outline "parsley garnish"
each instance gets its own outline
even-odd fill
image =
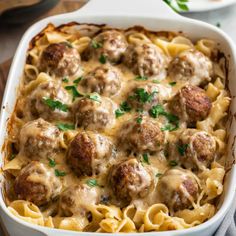
[[[158,84],[161,82],[158,80],[154,80],[151,82]]]
[[[144,88],[137,88],[135,91],[135,95],[133,96],[128,97],[131,99],[136,99],[140,102],[142,103],[151,102],[156,92],[157,94],[157,91],[155,91],[149,94]]]
[[[78,92],[77,88],[73,85],[69,86],[66,86],[65,89],[72,92],[73,100],[75,100],[75,98],[80,97],[81,97],[84,95],[82,94],[79,92]]]
[[[92,40],[91,43],[92,47],[95,49],[101,48],[102,46],[103,45],[99,42],[94,41],[96,40]]]
[[[66,77],[65,76],[62,80],[62,82],[67,83],[69,82],[68,78]]]
[[[172,81],[174,82],[170,82],[169,85],[174,86],[176,85],[176,82]]]
[[[144,76],[138,76],[134,79],[137,80],[144,81],[148,80],[148,77]]]
[[[120,109],[115,110],[116,119],[117,118],[118,118],[123,115],[125,114],[125,112],[119,108]]]
[[[86,181],[87,185],[91,187],[99,186],[98,185],[97,180],[95,179],[90,179]]]
[[[70,42],[66,41],[67,42],[64,42],[67,47],[72,48],[73,48],[73,46]]]
[[[105,64],[107,59],[105,55],[101,54],[100,58],[99,56],[99,61],[101,64]]]
[[[143,162],[149,165],[150,165],[149,158],[147,153],[146,153],[142,155],[143,157]]]
[[[65,131],[70,130],[74,130],[75,129],[75,125],[73,124],[59,123],[55,125],[59,128],[59,130]]]
[[[174,131],[178,129],[179,128],[179,124],[177,122],[176,124],[172,125],[174,124],[168,124],[161,128],[162,131]]]
[[[184,11],[188,11],[189,9],[187,5],[188,1],[189,0],[162,0],[166,3],[175,11],[178,12],[180,10]]]
[[[62,111],[67,112],[68,110],[68,106],[65,104],[64,104],[57,100],[53,100],[49,98],[43,97],[43,100],[44,104],[45,104],[53,110],[57,109]]]
[[[131,111],[132,108],[130,106],[127,102],[128,101],[125,101],[120,104],[120,107],[123,111],[127,112]]]
[[[66,175],[66,172],[58,170],[59,169],[55,169],[55,171],[54,172],[57,177],[62,177]]]
[[[185,153],[189,145],[188,144],[184,144],[182,145],[177,145],[177,149],[180,155],[183,156],[184,156]]]
[[[55,167],[56,165],[56,163],[54,159],[48,158],[49,162],[49,166],[51,167]]]
[[[158,178],[159,177],[163,175],[162,173],[157,173],[155,176]]]
[[[72,82],[76,85],[80,84],[79,83],[83,78],[84,77],[80,77],[76,79]]]
[[[141,124],[142,122],[142,117],[138,117],[136,120],[138,124]]]
[[[97,102],[101,102],[101,98],[100,97],[97,93],[92,93],[94,94],[87,95],[86,97]]]
[[[169,164],[172,168],[173,167],[178,165],[178,162],[175,160],[171,160],[170,162],[169,160]]]
[[[162,105],[155,105],[157,106],[153,106],[149,111],[150,116],[154,118],[156,118],[160,115],[166,114],[165,113],[165,111]]]

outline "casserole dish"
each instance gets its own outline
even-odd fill
[[[128,2],[122,1],[117,2],[117,7],[113,6],[115,1],[95,0],[89,2],[85,7],[78,11],[73,13],[56,16],[45,19],[33,26],[27,31],[22,40],[17,51],[11,68],[4,98],[3,103],[1,122],[2,137],[1,144],[4,148],[4,141],[7,131],[7,121],[14,108],[16,95],[12,96],[12,92],[16,93],[16,90],[19,84],[19,80],[22,74],[22,69],[25,61],[21,59],[26,57],[26,53],[30,40],[45,27],[48,23],[52,23],[56,26],[73,21],[93,23],[98,24],[105,23],[113,27],[126,28],[135,25],[141,25],[151,30],[182,31],[193,40],[205,37],[213,39],[219,43],[219,47],[229,59],[229,78],[234,78],[235,74],[234,66],[235,62],[234,46],[230,39],[226,35],[216,28],[203,23],[183,18],[174,13],[165,5],[160,1],[152,0],[148,1],[148,5],[144,7],[141,0],[136,1],[132,0]],[[182,231],[164,232],[158,232],[159,235],[210,235],[214,232],[221,222],[232,202],[234,197],[235,188],[233,184],[236,177],[234,162],[234,141],[235,121],[232,120],[230,126],[231,133],[229,139],[229,153],[233,155],[228,157],[227,165],[229,170],[225,182],[225,193],[222,199],[221,207],[214,217],[205,223],[196,227]],[[58,235],[77,235],[79,232],[72,232],[39,227],[21,221],[10,215],[4,203],[3,195],[2,194],[0,200],[3,219],[11,235],[52,235],[56,233]],[[229,79],[228,89],[235,87],[235,82]],[[233,110],[234,100],[232,100],[231,115],[236,112]],[[231,90],[231,95],[234,99],[235,92]],[[80,234],[94,234],[85,232]],[[137,6],[135,12],[133,6]],[[156,11],[158,11],[158,16],[156,16]]]

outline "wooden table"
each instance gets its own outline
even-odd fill
[[[55,15],[61,13],[70,12],[80,8],[80,7],[86,3],[86,0],[61,0],[55,7],[45,14],[40,17],[39,19],[35,19],[35,21],[28,24],[21,25],[14,29],[14,27],[13,27],[9,29],[9,26],[5,28],[1,28],[0,31],[0,61],[4,60],[2,59],[7,59],[1,63],[0,66],[0,103],[1,105],[2,98],[4,91],[5,85],[7,78],[12,59],[13,55],[21,37],[27,28],[35,22],[39,20],[48,16]],[[9,236],[6,229],[3,224],[2,226],[1,223],[1,218],[0,221],[0,236]],[[11,235],[14,236],[18,236],[16,235]]]

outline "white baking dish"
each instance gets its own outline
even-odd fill
[[[234,163],[235,151],[236,122],[232,115],[236,112],[236,103],[234,98],[236,95],[236,73],[235,69],[236,59],[236,52],[232,40],[218,28],[205,23],[185,18],[178,15],[171,10],[160,0],[91,0],[88,4],[81,9],[72,13],[55,16],[47,18],[33,25],[24,35],[18,47],[11,67],[3,100],[0,124],[0,145],[2,148],[7,132],[7,122],[13,110],[15,104],[17,88],[23,71],[28,45],[31,39],[43,29],[49,22],[58,25],[74,21],[82,23],[105,23],[111,26],[125,28],[136,25],[141,25],[151,30],[182,31],[192,39],[205,38],[205,37],[213,39],[218,42],[221,50],[228,56],[229,62],[229,86],[233,100],[231,106],[232,122],[230,128],[228,164],[228,166],[232,167],[228,173],[225,182],[225,187],[224,196],[222,196],[222,203],[216,215],[207,222],[193,228],[175,231],[147,233],[150,235],[167,236],[209,236],[217,229],[231,205],[234,199],[236,176],[236,167]],[[11,236],[51,236],[55,235],[59,236],[86,235],[93,235],[98,233],[83,233],[46,228],[34,225],[24,222],[10,214],[4,202],[2,193],[0,195],[0,209],[2,218],[5,225]],[[1,157],[1,165],[3,162],[4,152],[2,150]]]

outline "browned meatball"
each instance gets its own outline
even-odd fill
[[[150,77],[151,76],[161,76],[165,72],[165,68],[166,62],[165,56],[154,44],[150,43],[142,43],[144,44],[131,45],[128,47],[126,52],[124,56],[124,64],[132,70],[137,75]]]
[[[52,157],[55,153],[59,151],[60,147],[59,145],[60,139],[60,133],[59,129],[55,126],[47,122],[40,118],[39,119],[26,123],[22,128],[20,132],[19,138],[20,148],[20,152],[25,156],[31,159],[32,160],[40,160],[44,159],[45,160],[50,157]]]
[[[124,35],[120,32],[115,30],[107,30],[97,35],[91,42],[87,50],[85,50],[84,55],[83,53],[84,59],[88,60],[89,58],[94,57],[99,60],[102,57],[104,57],[109,61],[113,63],[119,63],[121,59],[121,58],[125,51],[127,47],[127,42]]]
[[[152,108],[152,106],[159,104],[162,104],[170,98],[171,90],[171,89],[166,86],[158,84],[159,85],[150,83],[149,84],[141,85],[136,86],[129,95],[127,101],[133,108],[138,109],[142,109],[146,111],[147,111]]]
[[[206,132],[193,129],[187,129],[181,134],[178,146],[179,148],[183,147],[184,152],[180,154],[182,154],[182,155],[180,159],[182,163],[183,166],[190,169],[197,169],[195,168],[203,169],[210,166],[211,163],[214,159],[216,151],[216,142],[213,136],[212,136]]]
[[[153,188],[153,180],[151,172],[144,168],[140,162],[133,158],[122,162],[118,164],[113,166],[110,171],[108,177],[108,181],[110,185],[115,197],[119,200],[123,201],[127,205],[131,200],[139,198],[144,198],[150,193]]]
[[[212,63],[209,58],[199,51],[195,50],[188,50],[182,52],[171,61],[168,68],[168,73],[171,80],[176,81],[180,80],[189,82],[192,85],[197,85],[204,84],[210,81],[213,71],[213,67]]]
[[[87,97],[80,99],[79,99],[74,103],[73,107],[73,111],[75,118],[76,123],[78,127],[82,127],[89,130],[103,130],[108,128],[112,128],[115,123],[115,111],[117,107],[109,98],[103,97],[102,97],[95,95],[96,96],[96,100]]]
[[[191,208],[193,203],[197,198],[199,190],[198,184],[192,173],[190,171],[178,168],[168,169],[160,179],[157,185],[157,190],[160,197],[161,202],[167,205],[170,210],[172,211],[176,211],[181,210],[187,208]]]
[[[96,187],[90,187],[84,184],[83,185],[81,184],[82,185],[77,185],[71,186],[65,189],[62,193],[60,197],[59,204],[59,212],[61,216],[69,217],[72,216],[85,216],[85,214],[90,210],[86,207],[88,206],[97,204],[99,200],[99,195],[98,191]]]
[[[71,103],[71,99],[69,93],[63,88],[59,82],[51,81],[47,81],[49,82],[44,82],[39,85],[38,86],[30,95],[28,101],[29,110],[33,116],[38,118],[39,116],[49,121],[54,120],[68,119],[70,115],[70,114],[67,108],[63,109],[59,109],[59,107],[50,106],[50,102],[56,101],[66,106]]]
[[[180,117],[183,121],[190,123],[196,122],[205,119],[208,115],[210,111],[211,107],[211,102],[209,98],[206,94],[204,90],[196,86],[193,86],[190,85],[183,87],[173,98],[169,103],[169,107],[173,113]]]
[[[119,136],[120,144],[125,150],[128,150],[136,153],[137,152],[154,152],[162,150],[165,142],[165,134],[160,128],[159,124],[154,122],[153,120],[147,117],[143,116],[142,119],[141,123],[140,123],[138,118],[129,121],[122,126]]]
[[[48,203],[59,195],[62,187],[59,179],[55,175],[52,169],[48,169],[45,165],[37,161],[33,161],[23,168],[18,176],[15,181],[14,188],[18,199],[26,200],[31,202],[39,206],[43,205]]]
[[[57,43],[51,44],[48,46],[46,48],[43,52],[40,61],[40,70],[45,72],[49,72],[50,74],[54,74],[61,77],[66,76],[70,76],[76,73],[79,69],[81,60],[80,61],[80,56],[77,50],[70,45],[69,43],[63,42],[61,43]]]
[[[114,67],[106,65],[101,66],[95,68],[95,69],[85,76],[83,80],[82,79],[81,84],[85,89],[87,93],[89,93],[96,92],[104,96],[109,96],[107,97],[114,95],[119,92],[119,91],[121,87],[121,76],[119,70]]]
[[[71,142],[69,147],[68,152],[66,157],[69,164],[76,174],[79,176],[85,175],[89,176],[100,173],[100,170],[106,169],[107,163],[112,154],[112,145],[110,141],[105,137],[99,134],[90,132],[84,132],[77,134]]]

